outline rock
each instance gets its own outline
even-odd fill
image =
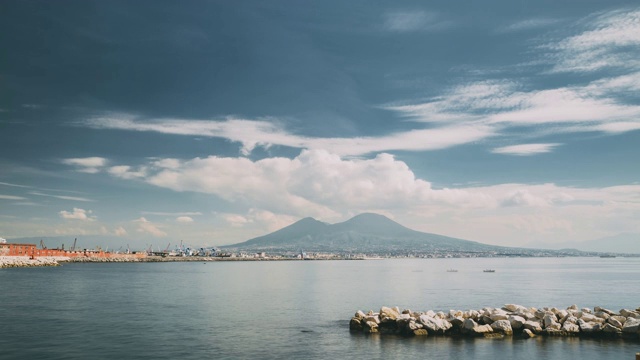
[[[622,329],[623,325],[623,324],[612,316],[607,319],[607,324],[610,324],[614,326],[619,329]]]
[[[525,307],[520,305],[510,304],[506,304],[502,307],[507,311],[512,312],[528,312],[528,309]]]
[[[466,318],[468,319],[465,319],[462,326],[462,330],[465,332],[471,332],[473,329],[474,328],[478,326],[478,325],[475,321],[470,318]]]
[[[491,328],[496,332],[498,332],[502,333],[506,335],[512,335],[513,331],[509,320],[504,319],[506,320],[497,320],[491,324]]]
[[[426,329],[431,333],[435,334],[437,333],[442,334],[448,330],[452,327],[451,323],[444,319],[430,317],[426,315],[421,315],[418,320],[423,326]]]
[[[375,323],[376,325],[380,323],[380,319],[378,315],[366,315],[364,319],[362,319],[366,322],[368,322],[370,321]]]
[[[359,319],[363,319],[366,316],[364,312],[360,310],[359,310],[355,313],[355,317]]]
[[[625,317],[640,318],[640,312],[626,309],[621,309],[619,313],[620,313],[620,315]]]
[[[373,321],[367,321],[362,324],[363,330],[366,333],[378,333],[378,324]]]
[[[606,312],[602,311],[597,311],[593,313],[595,316],[602,319],[607,320],[611,315]]]
[[[614,334],[619,334],[621,333],[621,329],[611,324],[607,323],[605,323],[601,330],[603,333]]]
[[[387,307],[382,306],[380,310],[379,315],[381,321],[383,321],[386,319],[392,320],[396,320],[400,313],[394,309]]]
[[[625,316],[618,315],[614,315],[610,317],[610,319],[614,319],[618,321],[619,322],[624,325],[627,319]]]
[[[489,325],[478,325],[472,329],[471,332],[472,334],[477,335],[482,335],[493,332],[493,328]]]
[[[577,323],[581,331],[582,332],[586,334],[590,334],[596,331],[594,328],[595,323],[585,321],[585,320],[581,318],[580,320],[579,318]]]
[[[557,319],[555,315],[551,314],[545,314],[545,317],[544,315],[543,320],[544,328],[548,328],[553,325],[557,323]]]
[[[576,334],[580,332],[580,326],[575,323],[573,323],[568,321],[564,321],[566,322],[562,325],[561,330],[566,332],[567,333],[572,334]]]
[[[525,322],[524,327],[526,329],[533,331],[534,333],[538,333],[542,332],[543,329],[540,322],[539,321],[535,321],[529,320]]]
[[[449,319],[448,320],[452,326],[452,328],[459,329],[461,328],[463,323],[466,320],[461,317],[454,317]]]
[[[566,309],[569,310],[578,310],[578,306],[574,304],[570,306]]]
[[[488,339],[493,339],[504,338],[505,335],[501,333],[484,333],[483,336]]]
[[[524,325],[526,321],[523,317],[519,316],[511,315],[513,316],[509,316],[508,321],[509,321],[512,328],[512,329],[517,330],[521,329]]]
[[[522,336],[525,338],[532,338],[536,336],[532,331],[528,329],[524,329],[522,333]]]
[[[594,313],[597,312],[602,312],[607,314],[611,316],[616,314],[612,311],[604,308],[599,307],[595,307],[594,309]]]
[[[591,313],[591,310],[588,308],[583,308],[582,307],[581,312],[586,313]]]
[[[500,309],[494,309],[489,316],[489,317],[493,323],[493,321],[502,320],[508,320],[508,314],[504,311]]]
[[[428,331],[424,329],[417,329],[413,331],[413,334],[416,336],[428,336]]]
[[[361,324],[361,319],[357,317],[353,317],[350,321],[349,327],[351,331],[362,331],[363,329],[362,322]]]
[[[640,331],[640,319],[633,318],[629,317],[631,318],[627,318],[627,320],[624,324],[622,328],[622,332],[625,333],[636,333]]]

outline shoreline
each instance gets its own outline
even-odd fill
[[[316,258],[312,259],[308,258],[302,259],[298,258],[276,257],[260,257],[256,258],[246,257],[173,257],[151,256],[141,257],[137,258],[128,256],[115,257],[46,257],[46,256],[31,258],[28,256],[0,256],[0,269],[5,268],[28,267],[60,266],[66,263],[144,263],[171,262],[227,262],[256,261],[305,261],[309,260],[313,261],[336,260],[367,260],[367,258],[346,258],[338,257]]]

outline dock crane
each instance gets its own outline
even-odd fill
[[[71,252],[75,251],[76,244],[77,240],[77,238],[74,238],[73,246],[71,247],[70,251],[73,251]]]
[[[40,245],[43,250],[46,249],[47,249],[47,248],[44,243],[42,239],[40,241]]]

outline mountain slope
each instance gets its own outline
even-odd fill
[[[400,252],[414,251],[419,252],[452,251],[472,252],[479,251],[499,251],[507,248],[493,246],[471,241],[453,238],[435,234],[419,232],[405,227],[382,215],[365,213],[344,222],[330,225],[311,218],[306,218],[275,232],[237,244],[225,246],[227,248],[232,248],[252,250],[327,251],[339,252],[343,251],[354,252]]]

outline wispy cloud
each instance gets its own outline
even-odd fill
[[[509,146],[502,147],[496,148],[491,151],[494,153],[500,154],[513,155],[524,156],[550,152],[554,148],[561,144],[555,143],[541,143],[537,144],[525,144]]]
[[[137,228],[136,230],[138,233],[149,234],[155,237],[163,237],[167,236],[167,233],[163,231],[155,224],[149,221],[145,217],[141,217],[133,221],[134,224],[136,224]]]
[[[163,212],[145,211],[140,212],[145,215],[169,216],[200,216],[203,214],[200,212]]]
[[[155,132],[169,134],[214,137],[225,138],[242,144],[241,154],[247,155],[257,146],[267,147],[277,145],[306,149],[329,149],[340,155],[358,155],[395,150],[406,150],[417,151],[442,149],[483,139],[494,135],[493,130],[481,124],[469,124],[445,126],[425,129],[425,128],[393,133],[385,136],[373,137],[339,138],[319,138],[296,135],[289,132],[276,122],[238,119],[228,119],[219,121],[189,120],[137,120],[127,115],[121,115],[114,117],[104,117],[89,120],[86,125],[95,128]],[[125,165],[112,166],[109,172],[117,176],[125,174],[133,178],[145,176],[143,167],[134,172]],[[164,166],[170,166],[173,159],[164,159]]]
[[[28,186],[16,184],[1,182],[0,181],[0,185],[15,187],[26,188],[30,188],[30,186]]]
[[[0,199],[11,200],[27,200],[23,197],[10,195],[4,195],[0,194]]]
[[[555,51],[555,64],[552,71],[557,72],[591,72],[605,68],[636,69],[640,68],[640,10],[636,8],[612,11],[600,14],[586,21],[586,30],[562,40],[557,43],[546,44],[542,47]]]
[[[516,22],[503,27],[496,30],[500,33],[514,32],[532,30],[538,30],[542,28],[546,28],[553,25],[560,23],[561,21],[560,19],[552,18],[530,18],[532,19],[527,19]]]
[[[73,166],[77,167],[79,172],[91,173],[95,173],[99,172],[99,169],[107,164],[107,159],[100,157],[88,157],[86,158],[75,158],[63,159],[62,162],[64,164]]]
[[[430,12],[419,10],[413,11],[395,11],[389,12],[384,15],[384,25],[385,29],[395,32],[435,31],[439,31],[453,26],[452,22],[445,19],[441,14],[434,12]]]
[[[194,221],[195,220],[191,217],[187,216],[180,216],[176,218],[176,222],[181,223],[193,223]]]
[[[79,197],[67,196],[57,195],[47,194],[39,192],[29,192],[29,194],[34,195],[48,197],[57,198],[57,199],[73,201],[91,202],[95,200],[92,200],[87,198]]]

